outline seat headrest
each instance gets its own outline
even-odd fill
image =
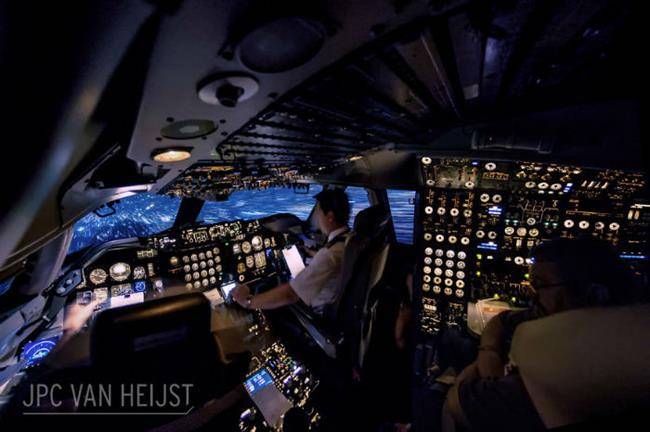
[[[91,357],[93,364],[100,365],[112,361],[116,358],[126,359],[147,356],[154,352],[174,351],[180,347],[195,346],[205,340],[210,334],[210,304],[200,292],[159,299],[140,304],[106,310],[98,315],[91,336]]]
[[[354,232],[358,235],[365,237],[371,237],[381,232],[385,228],[387,227],[391,217],[389,212],[383,207],[378,205],[374,205],[359,212],[356,217],[354,223]]]

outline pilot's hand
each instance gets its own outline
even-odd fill
[[[318,251],[315,249],[313,249],[304,245],[300,245],[300,249],[308,256],[310,257],[314,257]]]
[[[66,308],[63,326],[64,335],[63,340],[67,340],[82,329],[84,325],[92,315],[96,307],[101,303],[96,299],[85,305],[75,303]]]
[[[244,307],[248,306],[247,305],[247,299],[250,295],[250,288],[245,284],[238,284],[231,292],[231,296],[234,301]]]

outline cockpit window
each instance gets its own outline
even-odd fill
[[[73,229],[74,231],[69,253],[72,253],[87,247],[113,240],[141,236],[147,236],[168,229],[173,225],[180,203],[180,198],[150,193],[144,193],[125,198],[113,205],[115,212],[101,217],[91,212],[76,222]]]
[[[387,190],[388,198],[397,240],[401,243],[413,244],[414,216],[414,209],[415,191],[401,190]]]
[[[9,290],[14,279],[13,277],[10,277],[4,280],[5,281],[0,282],[0,296],[1,296]]]
[[[350,217],[350,224],[351,226],[354,222],[356,215],[362,210],[369,207],[370,205],[368,198],[368,193],[364,188],[358,187],[347,187],[345,190],[348,195],[349,200],[351,208]]]
[[[297,194],[292,188],[273,188],[261,190],[246,190],[233,192],[227,201],[210,201],[205,203],[197,219],[207,223],[217,223],[223,221],[239,219],[255,219],[279,213],[291,213],[303,220],[307,219],[314,205],[313,196],[322,190],[322,185],[311,185],[309,190]]]

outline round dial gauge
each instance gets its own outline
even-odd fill
[[[133,278],[136,279],[142,279],[146,277],[146,275],[145,268],[141,266],[138,266],[133,269]]]
[[[242,243],[241,248],[242,246],[242,251],[247,254],[251,252],[252,249],[251,244],[250,242],[246,241]]]
[[[262,237],[258,236],[254,236],[251,241],[252,245],[255,250],[261,250],[263,247],[263,241]]]
[[[104,283],[106,281],[107,275],[106,271],[100,268],[99,268],[92,270],[89,276],[90,281],[94,284],[97,285]]]
[[[118,282],[126,280],[129,276],[131,272],[130,266],[127,263],[119,262],[114,264],[110,267],[109,271],[111,278]]]

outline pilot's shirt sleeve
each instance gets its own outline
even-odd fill
[[[324,304],[334,301],[336,294],[336,288],[340,271],[340,264],[341,256],[331,249],[324,247],[318,251],[311,261],[310,265],[304,269],[293,279],[289,283],[292,288],[299,298],[306,304],[312,307],[318,307]]]

